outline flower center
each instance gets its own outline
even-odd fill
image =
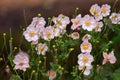
[[[83,62],[86,62],[84,63],[88,62],[88,57],[84,57],[83,60]]]
[[[101,12],[102,10],[102,13],[106,13],[107,11],[107,9],[106,8],[102,8]]]
[[[78,34],[76,33],[73,34],[75,35],[73,36],[78,37]]]
[[[44,49],[44,46],[40,46],[39,49],[41,51],[45,50]]]
[[[55,72],[54,71],[50,71],[49,73],[49,77],[50,75],[51,77],[55,76]]]
[[[24,65],[24,62],[22,60],[19,64],[20,66]]]
[[[29,34],[32,38],[35,34],[35,32],[34,31],[30,31]]]
[[[90,26],[91,25],[91,21],[90,20],[86,20],[85,22],[86,26]]]
[[[80,23],[78,22],[80,21],[76,20],[74,21],[75,25],[78,25]]]
[[[91,12],[94,16],[96,14],[96,10],[94,9],[92,9]]]
[[[46,32],[46,36],[50,36],[50,32]]]
[[[88,44],[83,44],[83,49],[86,50],[90,47],[89,46]]]

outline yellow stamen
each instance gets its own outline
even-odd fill
[[[88,62],[88,58],[86,57],[84,57],[83,60],[83,62]]]
[[[76,20],[74,21],[75,25],[78,25],[80,23],[78,22],[80,21]]]
[[[29,34],[32,38],[35,34],[35,32],[34,31],[30,31]]]
[[[90,47],[89,46],[88,44],[83,44],[83,49],[86,50]]]
[[[85,22],[86,26],[90,26],[91,25],[91,21],[90,20],[86,20]]]

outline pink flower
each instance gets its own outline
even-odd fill
[[[110,18],[112,23],[115,24],[120,24],[120,14],[116,13],[112,13],[110,17],[108,18]]]
[[[96,4],[92,5],[90,9],[90,13],[94,16],[97,21],[102,20],[102,18],[103,18],[101,14],[101,10],[100,6],[97,5],[99,4]]]
[[[53,33],[55,37],[57,37],[61,34],[60,30],[61,32],[60,28],[52,28]]]
[[[49,80],[54,80],[52,79],[56,78],[57,74],[55,71],[51,70],[49,70],[47,74],[47,75],[49,78]]]
[[[89,75],[90,73],[91,68],[92,70],[92,65],[88,66],[79,66],[79,70],[83,70],[84,71],[83,74],[85,75]]]
[[[101,10],[102,16],[105,17],[109,15],[110,15],[110,13],[111,9],[110,11],[111,6],[107,4],[103,4],[105,5],[102,5]]]
[[[81,52],[85,53],[86,52],[90,53],[92,49],[92,47],[91,43],[86,40],[87,41],[82,41],[84,42],[80,45],[81,51]]]
[[[54,17],[53,20],[53,21],[57,27],[59,27],[61,29],[66,29],[67,24],[71,23],[70,22],[69,17],[65,16],[62,14],[61,13],[58,17]]]
[[[96,27],[93,29],[97,32],[100,32],[102,27],[103,27],[103,22],[96,22]]]
[[[45,26],[46,22],[44,18],[42,17],[34,17],[31,23],[32,26],[35,27],[39,27],[37,28]]]
[[[38,54],[40,54],[45,55],[45,54],[48,49],[47,45],[45,44],[39,43],[41,44],[38,44],[36,49],[38,50]]]
[[[74,30],[79,27],[81,26],[81,20],[82,22],[81,14],[78,15],[78,17],[77,15],[75,19],[71,19],[72,23],[73,23],[71,27],[72,30]]]
[[[88,15],[85,15],[82,20],[82,28],[85,30],[91,31],[95,28],[96,24],[96,20],[92,17]]]
[[[87,41],[91,39],[91,35],[87,34],[85,34],[82,39],[82,41]]]
[[[91,64],[93,61],[94,60],[92,55],[88,53],[82,53],[78,55],[78,62],[79,66],[91,66]]]
[[[15,65],[15,67],[13,68],[18,69],[25,71],[27,70],[25,69],[30,67],[29,64],[29,56],[27,55],[28,54],[22,51],[20,51],[15,57],[13,61]]]
[[[29,42],[33,41],[33,42],[38,40],[39,38],[38,33],[38,29],[34,27],[30,26],[28,27],[27,27],[26,31],[24,31],[23,35],[24,35],[26,40]]]
[[[109,54],[108,54],[105,52],[103,52],[103,55],[104,59],[102,64],[104,65],[106,62],[111,62],[109,63],[114,64],[116,61],[117,60],[115,56],[114,57],[114,52],[113,51]]]
[[[50,40],[54,38],[54,35],[52,26],[47,26],[49,27],[46,27],[43,33],[43,36],[42,36],[44,40],[50,41]]]
[[[75,41],[75,39],[79,39],[79,33],[77,32],[73,32],[71,35],[71,36]]]

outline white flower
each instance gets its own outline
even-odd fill
[[[72,38],[75,39],[79,39],[79,33],[77,32],[73,32],[71,35]]]
[[[57,27],[59,27],[61,29],[66,29],[67,24],[71,23],[70,22],[69,17],[65,16],[62,14],[61,13],[58,17],[54,17],[53,20],[53,21]]]
[[[91,68],[92,70],[92,65],[88,66],[79,66],[79,70],[83,70],[84,71],[83,74],[85,75],[89,75],[90,73]]]
[[[112,23],[115,24],[120,24],[120,14],[116,13],[112,13],[110,17],[108,18],[110,18]]]
[[[93,29],[97,32],[100,32],[102,27],[103,27],[103,22],[96,22],[96,27]]]
[[[59,31],[61,31],[60,28],[52,28],[54,36],[57,37],[62,33]]]
[[[90,9],[90,13],[94,16],[97,21],[102,20],[102,18],[103,18],[101,14],[101,10],[100,6],[97,5],[99,4],[96,4],[92,5]]]
[[[49,80],[54,80],[52,79],[56,78],[57,74],[55,71],[51,70],[50,69],[47,73],[47,75],[49,78]]]
[[[107,4],[103,4],[105,5],[102,5],[101,10],[102,16],[105,17],[109,15],[110,15],[110,13],[111,9],[110,11],[111,6]]]
[[[46,22],[44,18],[42,17],[34,17],[31,23],[32,26],[35,27],[39,27],[37,28],[45,26]]]
[[[43,32],[43,36],[42,36],[44,40],[50,41],[50,40],[54,38],[54,35],[52,26],[49,26],[45,28]]]
[[[72,19],[71,20],[73,24],[72,23],[71,29],[74,30],[79,27],[81,26],[81,22],[82,20],[81,15],[80,13],[77,17],[76,15],[76,18]]]
[[[27,54],[28,53],[26,53],[22,51],[20,51],[15,57],[13,61],[15,65],[15,67],[13,68],[18,69],[25,71],[27,70],[25,69],[30,67],[29,64],[29,58]]]
[[[33,27],[30,25],[31,26],[27,27],[26,31],[24,31],[23,35],[24,35],[26,40],[29,42],[33,41],[37,41],[39,39],[38,30],[37,28]]]
[[[96,20],[92,17],[88,15],[85,15],[82,20],[82,28],[85,30],[91,31],[95,28],[96,24]]]
[[[85,34],[82,39],[82,41],[87,41],[91,39],[91,35],[87,34]]]
[[[45,54],[48,49],[47,45],[45,44],[40,43],[38,44],[36,49],[38,50],[38,54],[40,54],[45,55]]]
[[[104,59],[102,64],[105,64],[107,62],[111,62],[109,63],[114,64],[117,60],[115,56],[113,51],[109,54],[108,54],[105,52],[103,52],[103,55]]]
[[[81,50],[81,52],[85,53],[86,52],[90,53],[92,49],[92,47],[91,43],[86,40],[84,41],[83,42],[80,46]]]
[[[90,67],[92,62],[94,61],[93,56],[91,54],[87,53],[82,53],[78,55],[78,62],[79,66],[81,66]]]

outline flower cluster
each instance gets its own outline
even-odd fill
[[[98,65],[104,66],[107,62],[114,64],[117,60],[114,54],[113,48],[114,48],[112,44],[111,46],[110,40],[118,39],[119,38],[110,39],[114,37],[107,38],[112,35],[107,33],[113,32],[114,26],[113,28],[109,27],[109,23],[113,25],[119,25],[120,23],[120,14],[115,12],[111,13],[111,6],[107,4],[100,6],[97,4],[95,4],[91,6],[90,10],[90,14],[83,16],[80,14],[77,15],[71,19],[69,17],[62,14],[58,15],[58,17],[53,17],[47,20],[49,21],[47,23],[44,18],[40,16],[36,17],[34,17],[31,23],[25,30],[23,33],[23,35],[27,41],[31,43],[31,50],[28,51],[29,55],[25,52],[21,51],[17,54],[13,60],[15,67],[13,68],[21,70],[26,71],[27,68],[31,67],[31,71],[33,69],[32,68],[36,70],[31,73],[31,75],[38,76],[46,76],[50,79],[48,80],[52,80],[55,78],[59,79],[57,80],[62,80],[61,76],[62,76],[68,72],[70,71],[66,67],[69,60],[68,58],[70,57],[70,53],[74,52],[74,51],[78,53],[77,56],[78,56],[77,60],[77,70],[75,74],[80,74],[81,71],[85,75],[89,75],[91,72],[93,68],[96,74],[98,70]],[[115,32],[115,35],[118,35],[119,33]],[[75,49],[79,46],[78,51]],[[118,31],[119,32],[119,29],[114,28]],[[67,32],[67,26],[69,30]],[[107,52],[111,52],[108,55]],[[104,54],[101,56],[102,52]],[[30,55],[30,59],[29,61],[29,57]],[[100,61],[103,60],[103,62]],[[51,60],[48,59],[50,58]],[[77,80],[79,79],[74,79]]]
[[[92,47],[91,43],[87,40],[91,39],[91,35],[87,34],[85,35],[84,35],[83,39],[82,37],[83,42],[80,47],[81,49],[81,51],[82,53],[78,55],[78,58],[79,70],[83,70],[85,75],[89,75],[90,73],[90,69],[92,69],[92,65],[91,64],[93,61],[94,60],[92,55],[90,53],[92,49]]]

